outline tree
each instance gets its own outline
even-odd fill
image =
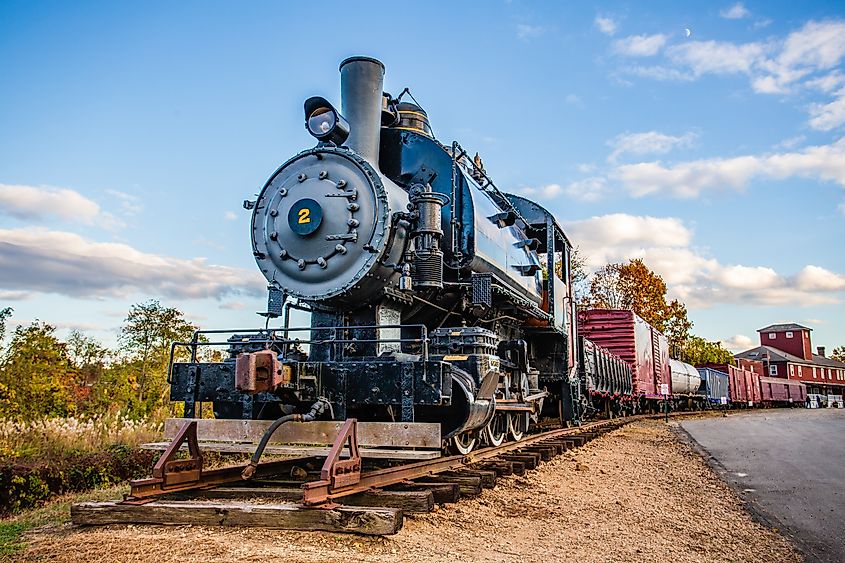
[[[66,345],[56,338],[54,326],[36,321],[30,325],[16,327],[0,370],[0,416],[28,420],[46,416],[67,416],[74,413],[76,405],[72,392],[73,384],[77,377],[76,370],[70,360]]]
[[[622,264],[614,263],[607,265],[594,274],[590,284],[589,295],[587,299],[588,305],[592,308],[615,309],[631,309],[631,303],[630,296],[626,294],[621,275]]]
[[[66,341],[68,355],[72,364],[76,369],[76,379],[73,383],[73,393],[79,410],[84,410],[89,408],[88,402],[94,385],[102,375],[105,369],[105,362],[109,352],[102,344],[92,337],[83,334],[77,330],[72,330]]]
[[[1,309],[0,310],[0,343],[4,339],[6,331],[6,320],[12,315],[13,309],[10,307],[6,307]]]
[[[845,362],[845,346],[839,346],[841,347],[834,348],[831,354],[830,353],[830,358],[841,362]]]
[[[587,303],[589,288],[587,285],[588,274],[586,264],[586,258],[581,253],[580,247],[576,246],[572,251],[570,257],[570,281],[576,306],[579,310],[587,308]]]
[[[612,263],[599,270],[593,277],[587,302],[591,308],[630,309],[654,327],[665,333],[670,343],[670,350],[673,357],[677,357],[684,346],[693,324],[688,318],[686,306],[678,300],[666,301],[667,287],[662,277],[650,270],[641,259],[634,259],[626,263]]]
[[[647,322],[659,330],[664,330],[664,325],[669,316],[668,306],[665,299],[667,290],[666,284],[662,278],[647,267],[641,259],[634,259],[625,264],[619,266],[619,278],[621,290],[629,307]]]
[[[188,341],[197,327],[186,320],[183,313],[176,308],[164,307],[156,299],[132,305],[120,334],[120,342],[129,354],[129,359],[136,364],[137,400],[148,413],[166,396],[165,380],[171,342],[177,341]]]
[[[697,336],[688,336],[684,343],[680,359],[688,363],[695,365],[699,365],[708,363],[719,364],[735,364],[733,355],[718,342],[711,342]]]

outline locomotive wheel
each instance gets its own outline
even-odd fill
[[[521,440],[529,425],[530,419],[530,413],[515,412],[517,413],[507,413],[508,425],[508,431],[513,440],[517,441]]]
[[[452,438],[452,449],[458,454],[465,455],[471,452],[475,447],[477,440],[474,432],[467,432],[457,435]]]
[[[507,415],[503,413],[497,413],[486,427],[484,430],[487,442],[492,446],[498,446],[502,444],[507,436],[508,432],[508,422]]]

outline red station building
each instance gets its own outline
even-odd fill
[[[811,328],[793,323],[772,325],[758,330],[761,345],[733,356],[742,364],[742,360],[761,362],[766,376],[784,378],[805,382],[808,394],[842,396],[845,391],[845,363],[825,357],[825,347],[818,347],[814,354],[811,342]]]

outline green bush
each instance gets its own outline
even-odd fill
[[[71,492],[80,492],[102,487],[149,475],[152,465],[157,456],[156,452],[135,449],[125,446],[111,446],[102,452],[94,453],[86,452],[74,453],[53,459],[24,462],[20,460],[0,464],[0,514],[8,514],[39,505],[53,496]]]

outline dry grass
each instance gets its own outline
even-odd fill
[[[74,452],[98,452],[115,445],[136,447],[145,442],[153,441],[161,436],[163,425],[157,422],[139,421],[130,418],[118,412],[113,414],[101,415],[88,418],[56,418],[25,422],[0,419],[0,461],[19,458],[47,458]]]

